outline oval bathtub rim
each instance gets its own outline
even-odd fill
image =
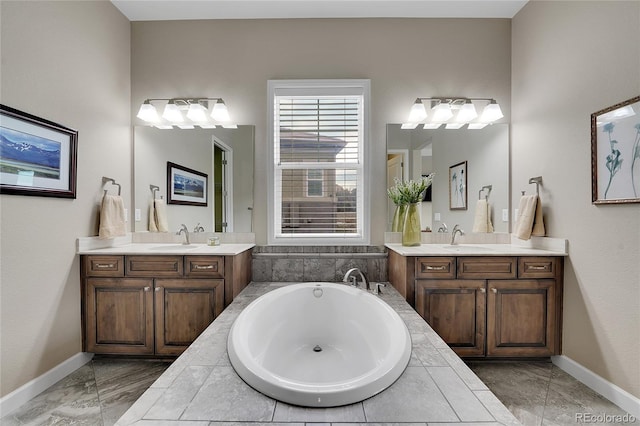
[[[361,289],[355,288],[345,284],[326,282],[309,282],[307,283],[293,283],[271,290],[254,300],[239,313],[231,327],[227,340],[227,350],[232,367],[241,379],[255,390],[271,398],[290,404],[308,407],[331,407],[347,405],[365,400],[385,390],[401,377],[409,364],[412,351],[412,339],[406,324],[395,309],[379,297]],[[324,286],[339,290],[360,297],[368,297],[390,314],[403,330],[402,336],[394,336],[403,342],[395,349],[393,355],[400,358],[394,365],[379,365],[361,375],[342,381],[331,382],[325,385],[316,383],[308,383],[289,379],[279,376],[263,367],[250,358],[250,363],[244,362],[237,353],[233,341],[234,331],[238,322],[245,312],[249,315],[252,310],[270,301],[274,298],[305,287],[312,289]],[[317,403],[311,404],[303,401],[312,398],[319,397]],[[354,395],[340,402],[331,402],[345,398],[343,395],[350,392]],[[259,383],[253,384],[248,382],[246,375]],[[375,380],[362,384],[360,383],[373,376]],[[270,388],[278,386],[278,396]],[[286,393],[290,396],[284,399],[281,393]],[[330,401],[325,400],[329,395]]]

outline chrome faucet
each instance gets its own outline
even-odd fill
[[[204,232],[204,229],[200,224],[199,222],[194,228],[193,232],[196,233],[200,232]]]
[[[455,244],[455,238],[458,233],[461,235],[464,235],[464,231],[460,228],[458,224],[456,224],[453,229],[452,232],[451,240],[450,244],[453,245]]]
[[[179,235],[184,232],[185,240],[185,242],[183,242],[183,245],[189,245],[190,243],[190,239],[189,232],[185,224],[181,224],[181,229],[175,233],[177,234],[175,235]]]
[[[440,233],[446,233],[448,230],[446,223],[442,222],[442,225],[438,228],[437,232]]]
[[[367,279],[363,273],[357,268],[351,268],[345,273],[343,280],[345,283],[349,282],[349,278],[351,281],[351,285],[358,288],[357,277],[355,276],[351,276],[352,273],[356,273],[360,275],[362,281],[362,285],[364,290],[369,290],[370,288],[369,283]]]

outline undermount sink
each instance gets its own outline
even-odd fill
[[[473,244],[465,245],[463,244],[459,245],[442,245],[442,249],[449,251],[463,253],[478,253],[491,252],[491,249],[484,246],[478,245],[471,245]]]
[[[163,244],[151,248],[148,250],[157,251],[174,251],[178,252],[194,250],[195,249],[199,247],[195,245],[175,244]]]

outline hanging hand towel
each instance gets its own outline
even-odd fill
[[[155,199],[151,200],[149,210],[149,232],[168,232],[168,224],[166,210],[166,205],[163,199]]]
[[[515,225],[514,235],[518,238],[524,240],[529,240],[532,232],[538,196],[534,195],[526,195],[521,197],[518,209],[518,216]]]
[[[493,232],[493,227],[491,221],[491,208],[489,204],[486,199],[481,199],[477,201],[472,232],[477,233],[489,233]]]
[[[155,218],[155,223],[158,232],[168,232],[168,223],[166,209],[166,204],[164,200],[160,199],[157,199],[153,201],[155,206],[154,210]]]
[[[543,218],[541,199],[537,196],[537,200],[533,225],[531,235],[534,236],[545,236],[546,233]]]
[[[149,232],[158,232],[158,230],[156,220],[155,204],[155,200],[151,200],[149,204],[149,211],[148,226]]]
[[[104,239],[112,238],[126,235],[125,224],[124,204],[121,196],[115,195],[105,194],[102,201],[100,213],[99,238]]]

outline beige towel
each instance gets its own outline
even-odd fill
[[[104,239],[112,238],[126,235],[125,226],[125,221],[124,204],[121,196],[115,195],[105,194],[103,198],[100,213],[99,238]]]
[[[166,211],[166,203],[161,199],[156,199],[151,201],[149,211],[149,232],[168,232],[168,223]]]
[[[533,236],[545,236],[546,232],[544,223],[543,218],[542,205],[541,201],[539,197],[537,197],[536,209],[535,213],[533,226],[531,234]]]
[[[477,233],[490,233],[494,230],[492,225],[491,218],[491,208],[489,204],[486,199],[481,199],[477,201],[472,232]]]
[[[529,240],[532,235],[537,236],[544,236],[545,232],[542,213],[542,206],[539,197],[536,195],[526,195],[521,197],[518,209],[519,211],[515,226],[514,235],[518,238],[524,240]]]

